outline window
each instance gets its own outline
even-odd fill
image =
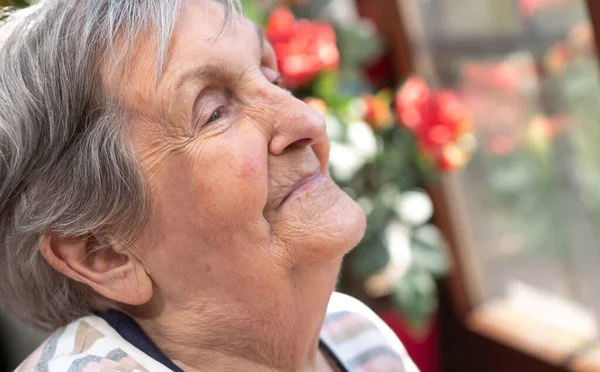
[[[600,305],[600,81],[593,26],[585,0],[402,0],[397,2],[401,8],[416,72],[423,75],[430,83],[456,91],[471,109],[478,148],[471,162],[463,172],[445,180],[446,195],[453,206],[450,211],[462,248],[467,250],[468,281],[474,281],[470,292],[474,308],[489,309],[488,314],[517,312],[576,337],[569,347],[575,348],[597,341],[599,335]]]

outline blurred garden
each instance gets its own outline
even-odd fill
[[[446,279],[453,262],[470,269],[460,270],[464,281],[473,281],[479,305],[501,299],[522,311],[592,340],[598,338],[596,320],[600,314],[600,296],[594,288],[600,277],[596,269],[600,256],[597,248],[600,201],[599,106],[600,90],[593,28],[585,1],[552,0],[491,1],[398,1],[395,10],[402,14],[395,32],[406,35],[411,70],[399,75],[392,50],[398,46],[382,29],[382,1],[248,1],[248,14],[264,26],[290,90],[325,115],[332,144],[330,164],[333,178],[360,203],[368,216],[368,232],[357,248],[348,256],[339,287],[371,304],[395,328],[424,372],[437,369],[429,342],[435,342],[440,277]],[[431,201],[430,192],[442,187],[452,207],[445,214],[462,242],[453,241],[453,254],[439,229],[440,220],[431,220],[439,201]]]
[[[427,181],[435,182],[438,175],[458,170],[465,166],[476,147],[470,114],[453,90],[433,89],[418,75],[403,76],[398,82],[393,76],[389,49],[372,21],[360,17],[354,3],[347,1],[294,1],[290,2],[246,1],[246,13],[265,28],[267,38],[274,48],[287,87],[326,118],[328,135],[331,141],[330,165],[333,178],[362,206],[368,218],[367,232],[363,240],[347,257],[339,288],[360,298],[379,310],[382,316],[395,326],[406,344],[426,342],[429,348],[435,348],[435,338],[432,333],[437,311],[436,280],[447,274],[451,265],[446,244],[439,229],[431,223],[433,203],[424,188]],[[435,369],[435,356],[425,350],[421,368],[425,371]]]
[[[433,213],[432,201],[420,187],[424,184],[424,177],[460,168],[465,164],[475,144],[471,133],[469,114],[451,91],[434,91],[418,76],[409,77],[398,90],[393,86],[377,89],[375,80],[370,77],[369,64],[378,63],[378,58],[385,58],[383,46],[371,23],[333,17],[329,22],[317,19],[328,8],[326,3],[311,7],[306,1],[297,7],[298,19],[289,8],[279,7],[269,12],[255,4],[247,12],[265,25],[266,35],[276,51],[281,72],[289,89],[324,115],[331,144],[330,162],[332,176],[363,208],[368,216],[368,231],[362,242],[350,255],[347,275],[362,283],[366,294],[375,298],[391,295],[396,305],[401,307],[412,322],[422,326],[435,309],[434,278],[447,272],[448,260],[439,231],[428,223]],[[330,12],[339,16],[342,12]]]

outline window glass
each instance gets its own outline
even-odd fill
[[[585,2],[569,0],[402,0],[401,4],[415,54],[416,68],[430,83],[456,91],[471,110],[479,146],[471,162],[459,176],[460,194],[466,205],[474,260],[480,276],[484,299],[515,297],[522,298],[525,292],[532,298],[539,295],[566,300],[574,314],[589,314],[596,319],[600,311],[600,189],[600,89],[593,34]]]

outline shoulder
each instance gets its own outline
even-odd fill
[[[379,371],[418,372],[418,370],[408,355],[403,345],[393,331],[369,308],[365,304],[354,298],[334,291],[330,300],[321,333],[321,339],[342,362],[352,371]]]
[[[68,371],[73,372],[96,370],[109,372],[118,371],[144,372],[149,371],[170,371],[166,368],[152,359],[119,336],[117,332],[101,318],[94,316],[89,316],[80,319],[56,331],[42,344],[17,368],[16,372],[35,371],[62,372]]]

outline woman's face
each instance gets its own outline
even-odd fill
[[[329,146],[324,120],[319,114],[278,85],[276,60],[271,48],[253,23],[245,19],[238,19],[222,30],[224,14],[222,6],[212,2],[198,4],[191,1],[185,5],[175,29],[164,71],[157,87],[154,83],[155,53],[138,53],[128,77],[114,85],[123,96],[123,100],[134,115],[131,134],[136,155],[149,184],[152,212],[150,223],[135,247],[165,306],[176,308],[207,306],[213,301],[219,301],[222,312],[249,301],[248,316],[255,311],[275,311],[332,290],[343,255],[359,242],[364,232],[365,220],[361,209],[331,181],[327,171]],[[156,50],[149,42],[138,50]]]

